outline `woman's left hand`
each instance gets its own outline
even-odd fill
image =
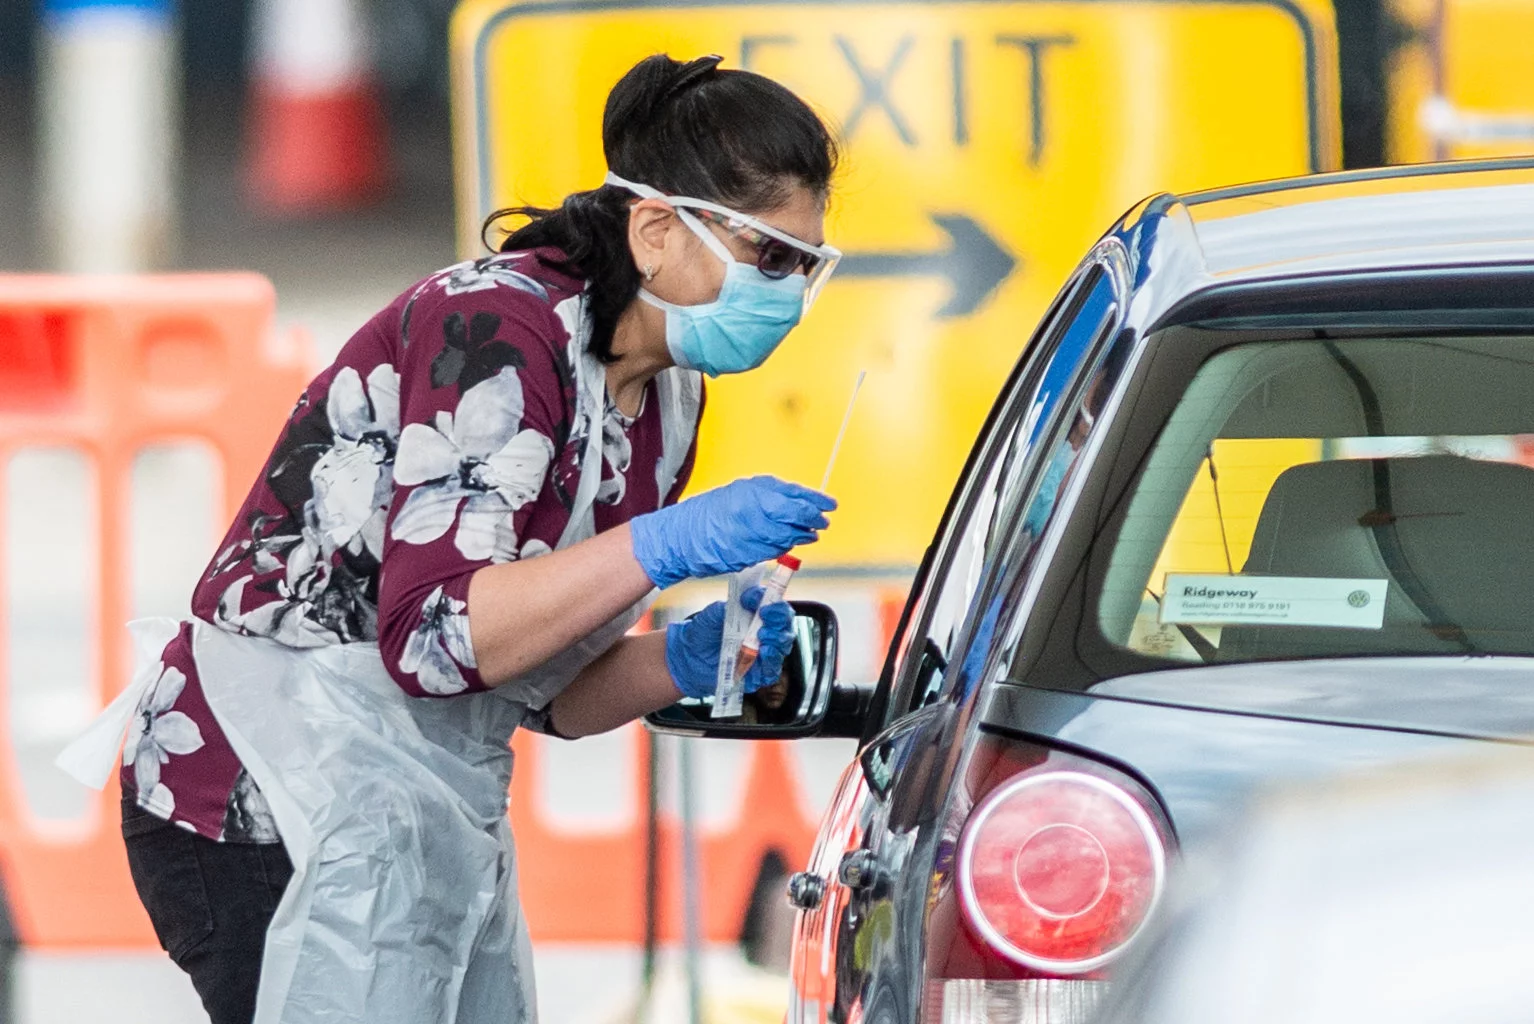
[[[666,631],[666,665],[673,681],[685,697],[696,698],[710,697],[715,693],[726,604],[722,600],[706,607],[686,620],[671,624]],[[785,658],[794,641],[792,607],[786,602],[779,601],[760,607],[761,627],[758,635],[759,655],[743,679],[745,692],[749,693],[777,681]],[[756,611],[764,592],[761,587],[753,587],[741,594],[741,604],[749,611]]]

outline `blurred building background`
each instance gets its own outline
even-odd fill
[[[454,0],[197,0],[172,5],[169,14],[173,67],[171,120],[180,136],[169,144],[175,185],[166,198],[169,234],[146,269],[252,269],[270,276],[278,290],[281,319],[311,330],[325,358],[369,315],[412,281],[453,260],[452,173],[448,116],[447,28]],[[325,29],[326,8],[349,11],[361,21],[353,45],[381,117],[372,140],[380,162],[374,184],[344,181],[334,203],[289,202],[258,180],[281,156],[337,141],[319,119],[290,125],[288,136],[273,143],[263,81],[272,41],[260,34],[273,18],[300,32]],[[46,220],[43,110],[51,21],[98,0],[0,0],[0,271],[83,269],[62,264],[58,231]],[[1379,0],[1340,0],[1336,10],[1342,45],[1341,71],[1345,162],[1349,167],[1382,164],[1387,158],[1387,68],[1390,55],[1413,38]],[[162,0],[105,0],[123,8],[154,9]],[[295,59],[326,64],[327,52],[312,48]],[[310,152],[319,175],[333,154]],[[111,163],[116,153],[92,152],[89,159]],[[354,156],[365,164],[369,155],[362,146]]]
[[[243,267],[272,273],[281,292],[309,285],[285,252],[307,250],[336,257],[344,247],[354,282],[370,273],[419,268],[450,257],[451,178],[448,125],[446,29],[453,0],[357,0],[369,37],[362,43],[383,116],[384,187],[344,212],[285,211],[251,193],[249,177],[260,160],[251,143],[258,72],[258,2],[277,9],[288,5],[268,0],[198,0],[177,5],[172,15],[179,63],[180,186],[173,200],[178,239],[168,258],[174,266],[202,268]],[[39,226],[39,80],[45,53],[44,0],[0,0],[0,239],[0,270],[52,269]],[[1366,167],[1385,161],[1386,59],[1409,35],[1386,15],[1380,0],[1341,0],[1336,11],[1343,44],[1342,75],[1346,163]],[[49,9],[77,5],[50,0]],[[292,5],[315,12],[321,5]]]
[[[330,355],[353,329],[412,281],[453,260],[452,192],[448,116],[446,31],[452,0],[369,0],[359,7],[368,33],[360,41],[370,84],[383,115],[376,144],[383,158],[378,187],[295,208],[262,195],[252,179],[261,158],[253,134],[258,118],[256,80],[257,4],[252,0],[196,0],[178,5],[173,15],[179,163],[170,208],[173,234],[157,269],[252,269],[270,276],[278,288],[283,319],[313,331],[322,355]],[[48,44],[43,0],[0,0],[0,271],[55,270],[42,209],[42,86]],[[89,156],[110,164],[115,154],[100,151]],[[297,9],[321,7],[298,0]]]

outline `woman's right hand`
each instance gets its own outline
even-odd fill
[[[654,585],[663,589],[688,578],[705,578],[737,571],[782,555],[794,547],[817,540],[817,531],[830,525],[825,515],[836,508],[835,499],[814,490],[764,475],[736,481],[651,513],[635,517],[630,523],[634,555]]]
[[[666,665],[671,678],[683,696],[696,699],[713,696],[716,690],[724,623],[727,611],[727,603],[719,600],[684,621],[667,626]],[[794,642],[794,611],[788,603],[780,600],[762,606],[763,589],[755,586],[741,594],[740,603],[748,612],[758,612],[761,620],[757,638],[757,657],[741,680],[744,692],[751,693],[778,682],[784,661]]]

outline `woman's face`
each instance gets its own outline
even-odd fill
[[[727,270],[724,264],[663,200],[642,200],[631,209],[631,235],[636,263],[642,273],[647,264],[654,268],[654,278],[644,286],[658,298],[677,305],[700,305],[717,299]],[[810,189],[797,187],[783,206],[769,212],[746,211],[772,227],[812,245],[824,245],[824,205]],[[758,253],[749,243],[715,224],[705,224],[734,256],[736,260],[754,267]]]

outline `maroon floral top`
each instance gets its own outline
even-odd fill
[[[571,327],[578,322],[581,283],[551,269],[545,252],[504,254],[446,269],[411,289],[362,327],[301,396],[263,471],[193,594],[192,614],[224,629],[304,648],[376,640],[391,676],[413,697],[444,697],[485,689],[476,667],[465,604],[471,575],[482,566],[545,555],[554,548],[568,521],[590,428],[575,395]],[[212,839],[271,843],[279,839],[264,800],[233,752],[206,703],[191,652],[191,626],[186,624],[164,650],[159,676],[138,707],[123,753],[122,787],[148,812]],[[691,451],[668,495],[659,494],[663,427],[652,381],[636,418],[625,417],[609,402],[601,425],[603,466],[594,519],[599,532],[678,499],[692,469]]]

